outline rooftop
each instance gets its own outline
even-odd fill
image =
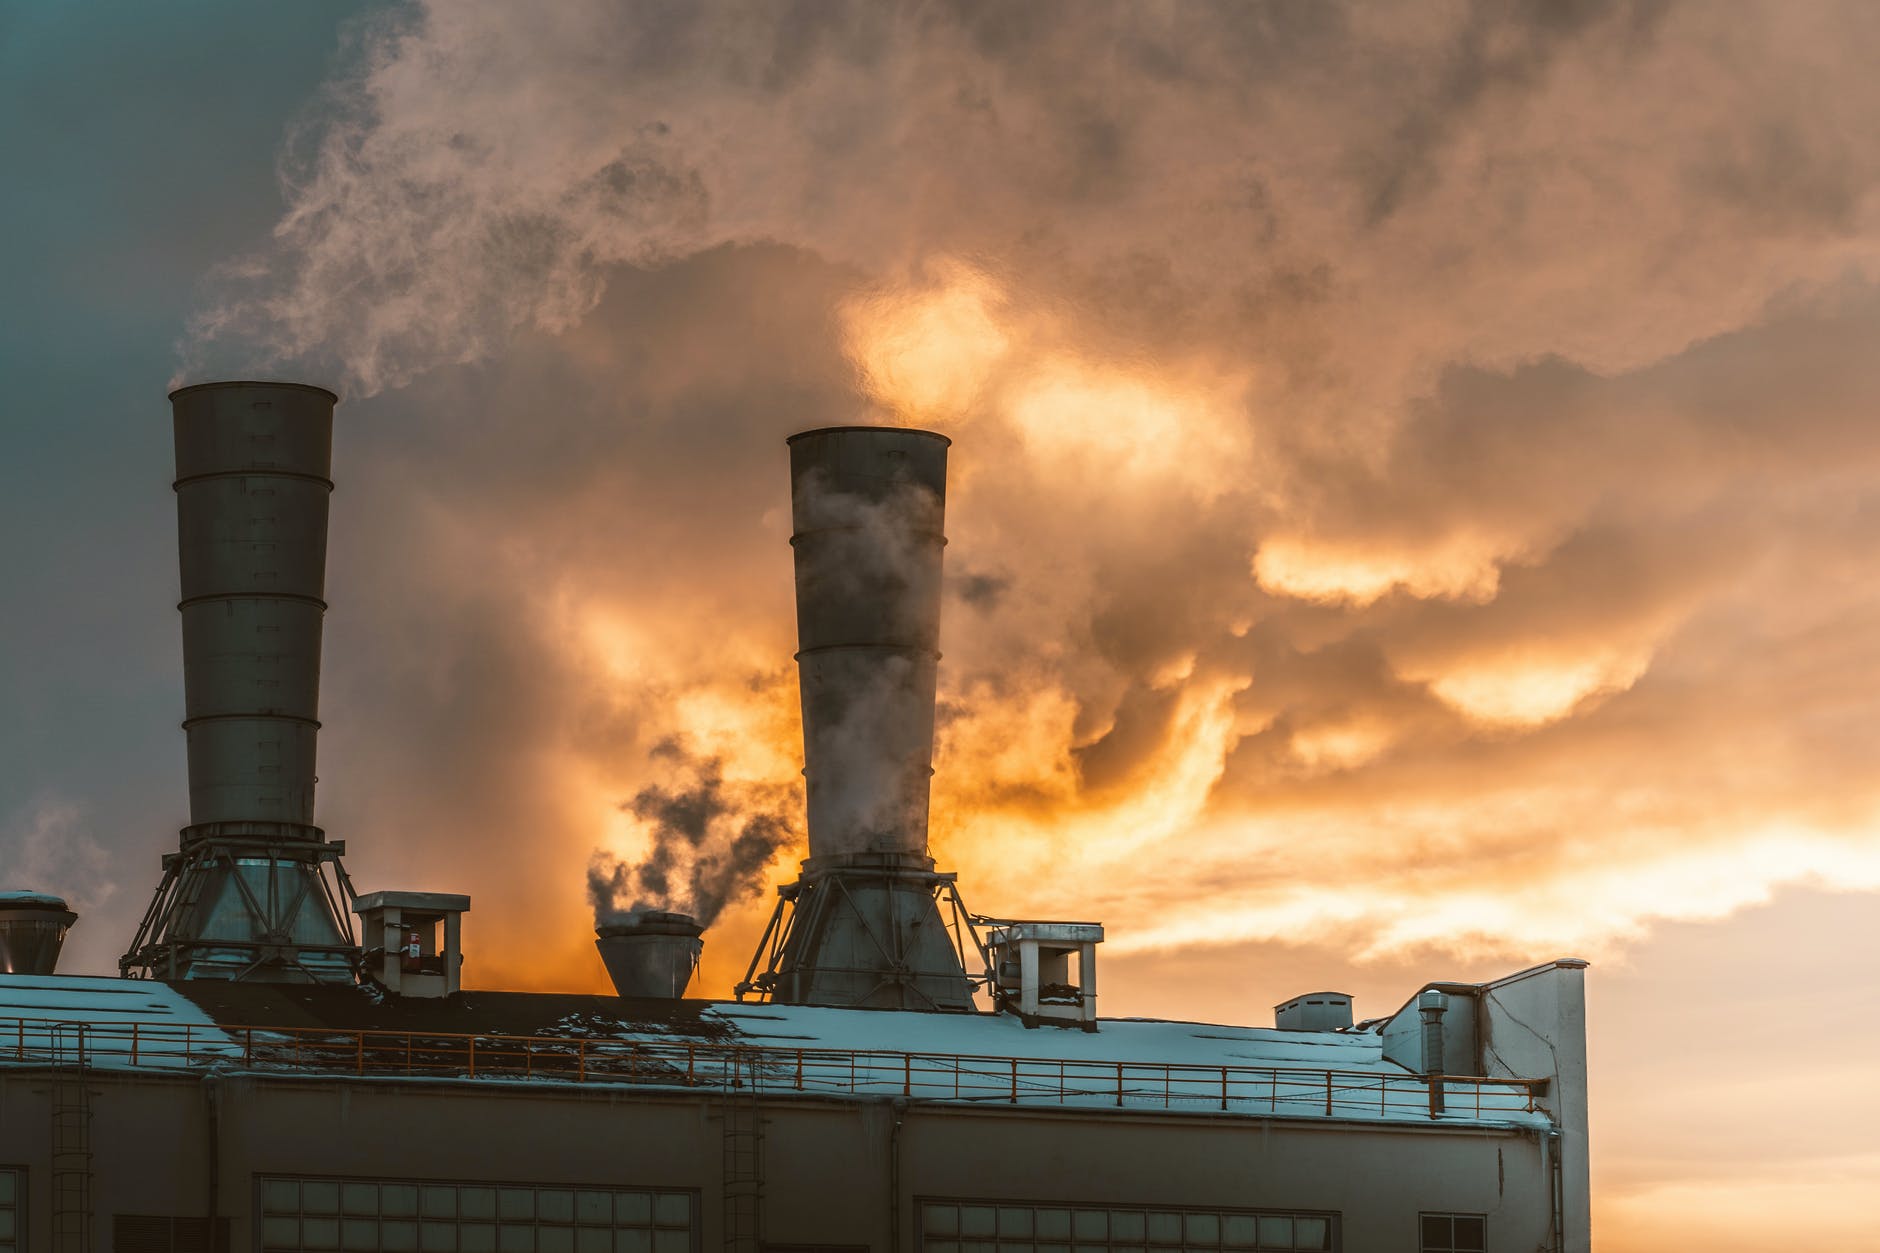
[[[774,1094],[1114,1110],[1119,1109],[1361,1121],[1431,1121],[1429,1081],[1386,1058],[1376,1032],[1296,1031],[1158,1020],[1105,1019],[1097,1032],[1026,1026],[1010,1015],[925,1013],[604,996],[467,991],[448,999],[394,999],[357,987],[15,976],[0,979],[0,1066],[83,1064],[99,1069],[186,1072],[216,1067],[262,1073],[374,1076],[436,1082],[519,1082],[685,1088],[749,1085]],[[1546,1126],[1527,1081],[1446,1077],[1444,1124]]]

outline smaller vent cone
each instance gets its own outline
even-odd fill
[[[648,911],[597,928],[597,947],[618,995],[625,997],[678,999],[683,996],[697,969],[702,949],[702,926],[690,915],[663,911]]]
[[[66,933],[77,917],[60,897],[27,891],[0,892],[0,974],[35,975],[54,975]]]

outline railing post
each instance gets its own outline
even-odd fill
[[[1116,1104],[1120,1109],[1124,1104],[1124,1063],[1118,1062],[1116,1066],[1117,1076]]]
[[[140,1024],[134,1022],[132,1025],[131,1036],[130,1065],[134,1067],[139,1064],[139,1030]]]
[[[1221,1070],[1221,1102],[1220,1107],[1222,1111],[1227,1111],[1229,1107],[1229,1080],[1227,1067],[1223,1066]]]
[[[472,1035],[468,1037],[467,1056],[468,1076],[474,1079],[476,1072],[476,1037]]]
[[[1333,1113],[1333,1081],[1332,1072],[1328,1070],[1325,1073],[1325,1113],[1329,1118]]]
[[[577,1055],[578,1065],[578,1082],[585,1082],[585,1039],[578,1041]]]
[[[804,1050],[799,1047],[796,1051],[796,1063],[795,1084],[796,1090],[802,1091],[804,1084]]]
[[[904,1065],[904,1086],[903,1095],[910,1098],[912,1094],[911,1080],[913,1055],[907,1052],[903,1055]]]
[[[413,1060],[413,1036],[408,1030],[405,1034],[405,1073],[408,1077],[412,1074]]]
[[[1018,1101],[1018,1059],[1014,1057],[1010,1059],[1010,1101],[1015,1105]]]
[[[361,1031],[356,1034],[356,1073],[364,1074],[364,1054],[365,1032]]]

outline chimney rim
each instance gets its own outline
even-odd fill
[[[847,433],[872,432],[885,432],[920,436],[939,441],[944,446],[951,446],[951,438],[938,432],[917,427],[887,425],[883,424],[861,424],[857,425],[841,425],[817,428],[797,432],[786,437],[785,444],[790,446],[799,440],[819,436]]]
[[[336,405],[342,401],[336,392],[321,386],[297,381],[258,379],[225,379],[189,384],[170,391],[166,398],[173,402],[181,395],[201,390],[242,387],[268,387],[311,391],[326,397]]]

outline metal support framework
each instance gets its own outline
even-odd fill
[[[744,977],[733,989],[737,1000],[763,1003],[836,1004],[917,1009],[971,1009],[970,996],[993,983],[990,956],[959,893],[955,873],[903,869],[847,868],[806,871],[797,882],[778,887],[779,898]],[[848,931],[865,939],[867,944],[847,961],[829,953],[823,939],[836,930],[838,916]],[[912,886],[920,903],[914,911],[902,911],[895,903]],[[952,961],[922,963],[922,954],[932,955],[943,951]],[[936,927],[942,934],[943,949],[928,943]],[[964,986],[964,1003],[948,991]],[[826,995],[832,984],[847,991]]]
[[[211,969],[216,977],[240,980],[264,974],[272,981],[347,982],[356,977],[361,953],[352,921],[355,892],[342,864],[344,841],[326,841],[320,829],[294,825],[293,836],[265,831],[261,823],[226,823],[186,828],[182,851],[163,857],[163,875],[129,950],[119,961],[122,976],[174,980]],[[205,908],[215,911],[214,927],[206,926]],[[246,868],[265,868],[264,874],[243,874]]]

